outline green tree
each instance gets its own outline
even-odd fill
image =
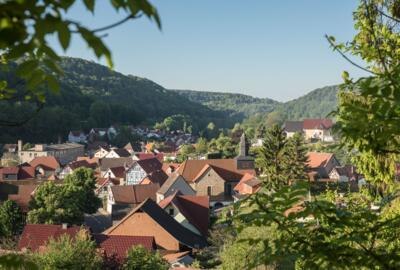
[[[92,240],[90,238],[87,231],[81,230],[74,239],[67,235],[63,235],[56,240],[52,239],[49,241],[44,252],[40,253],[36,253],[33,255],[35,262],[39,265],[40,269],[68,269],[75,270],[82,269],[89,270],[102,269],[102,258],[96,249],[96,243]]]
[[[199,154],[206,154],[208,151],[208,144],[206,139],[202,137],[200,137],[197,142],[196,145],[196,152]]]
[[[400,129],[396,123],[400,113],[398,99],[400,95],[399,80],[399,38],[400,5],[398,1],[362,0],[354,13],[355,25],[357,33],[352,41],[342,44],[337,44],[332,36],[327,38],[335,50],[354,64],[373,76],[355,80],[350,78],[347,72],[343,73],[344,82],[339,97],[339,106],[336,112],[337,122],[336,129],[341,137],[341,143],[351,150],[355,149],[359,155],[355,158],[358,169],[372,185],[379,185],[382,189],[381,198],[349,193],[343,197],[344,204],[340,208],[336,203],[336,197],[331,191],[319,196],[314,196],[311,201],[305,201],[309,186],[300,180],[290,186],[283,186],[273,191],[260,192],[250,197],[237,211],[237,226],[239,233],[249,226],[263,227],[277,225],[282,236],[272,242],[268,240],[248,238],[247,242],[251,244],[262,242],[265,246],[260,254],[267,264],[275,263],[284,258],[293,258],[298,269],[399,269],[400,243],[398,239],[400,217],[397,212],[398,184],[394,181],[395,163],[398,158],[398,152]],[[364,68],[351,60],[346,53],[361,57],[368,65]],[[369,209],[372,203],[379,203],[380,208],[377,213]],[[251,269],[258,265],[256,263],[245,267]]]
[[[235,156],[236,156],[236,146],[233,142],[231,137],[226,136],[222,133],[221,132],[218,138],[216,138],[212,139],[209,144],[209,148],[211,152],[220,152],[222,156],[222,158],[231,158]]]
[[[21,210],[17,204],[13,201],[7,199],[0,207],[0,235],[4,237],[11,237],[17,235],[21,233],[24,226],[24,218]]]
[[[111,111],[108,103],[107,103],[103,101],[96,101],[95,103],[94,101],[90,107],[90,116],[96,123],[96,125],[106,126],[106,127],[110,125],[111,123]]]
[[[83,223],[84,213],[94,213],[101,205],[101,200],[94,194],[95,184],[95,178],[91,169],[83,168],[79,168],[65,178],[63,185],[57,185],[53,182],[47,182],[39,186],[35,193],[34,197],[30,204],[31,209],[28,213],[28,222],[33,223],[60,224],[62,223],[77,224]]]
[[[101,202],[94,192],[96,188],[96,179],[92,169],[84,168],[82,167],[74,170],[72,174],[66,176],[64,180],[63,189],[63,193],[67,199],[70,199],[71,201],[75,201],[75,203],[79,208],[81,212],[90,214],[96,212],[101,205]]]
[[[140,138],[137,134],[133,134],[130,128],[128,127],[123,126],[119,128],[118,133],[112,140],[112,144],[117,146],[118,147],[122,147],[126,145],[127,143],[131,143],[133,147],[135,145],[140,148]]]
[[[295,135],[288,139],[286,146],[285,145],[286,151],[286,170],[290,180],[308,180],[307,172],[308,168],[307,167],[308,156],[307,154],[308,150],[305,144],[304,138],[302,134],[296,133]]]
[[[159,253],[153,253],[142,246],[139,245],[131,248],[128,252],[126,260],[122,268],[124,270],[165,270],[169,269],[169,264],[163,259]]]
[[[41,102],[45,101],[46,91],[40,85],[45,83],[54,92],[58,93],[59,86],[53,73],[61,74],[62,70],[57,63],[60,59],[56,52],[51,48],[48,42],[48,37],[53,34],[57,35],[60,46],[66,51],[70,45],[71,36],[78,36],[84,40],[97,57],[105,57],[110,67],[112,67],[111,53],[102,40],[102,34],[106,31],[127,21],[145,15],[149,18],[155,20],[160,28],[160,21],[157,11],[147,0],[139,1],[110,1],[116,11],[124,10],[128,15],[124,19],[114,24],[94,29],[90,29],[79,22],[68,18],[70,8],[76,1],[61,0],[63,1],[50,0],[45,2],[38,0],[30,1],[1,1],[0,6],[0,16],[2,20],[0,27],[0,46],[2,63],[18,60],[19,64],[17,72],[19,76],[26,80],[29,92],[25,93],[24,98],[34,98]],[[11,99],[16,92],[8,88],[6,81],[0,81],[0,99]],[[87,11],[93,13],[96,0],[84,1]]]
[[[283,119],[280,113],[275,111],[268,114],[267,115],[265,122],[265,126],[267,127],[271,127],[275,125],[281,125],[283,121]]]
[[[266,177],[266,183],[271,187],[276,187],[287,184],[290,179],[287,173],[288,167],[289,167],[287,163],[289,158],[286,145],[287,145],[286,135],[283,129],[276,125],[275,125],[268,129],[264,138],[262,147],[258,150],[256,160],[256,167],[260,170],[260,174]]]

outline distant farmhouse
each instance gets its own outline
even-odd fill
[[[284,125],[284,129],[288,138],[292,137],[296,133],[303,133],[306,140],[315,141],[331,142],[334,141],[331,130],[333,125],[332,119],[305,119],[302,121],[286,121]]]

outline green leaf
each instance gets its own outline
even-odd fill
[[[46,78],[49,89],[53,92],[51,93],[58,94],[60,90],[60,86],[58,82],[54,76],[50,75],[49,74]]]
[[[84,0],[84,3],[88,10],[89,9],[93,14],[95,4],[95,0]]]
[[[71,34],[67,23],[60,23],[57,30],[58,30],[58,38],[61,45],[64,50],[65,51],[68,47],[70,42]]]
[[[26,77],[34,71],[38,66],[38,61],[36,60],[28,60],[18,65],[16,72],[18,76],[22,77]]]

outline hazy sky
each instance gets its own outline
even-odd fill
[[[238,92],[260,97],[268,97],[283,101],[298,97],[316,88],[341,82],[341,71],[346,70],[357,77],[362,74],[330,49],[324,37],[326,33],[344,41],[351,39],[354,33],[352,13],[359,1],[353,0],[202,0],[155,0],[151,2],[158,8],[162,22],[162,28],[160,32],[154,23],[145,18],[129,22],[108,32],[108,37],[104,40],[112,51],[116,71],[148,78],[167,88],[215,91]],[[97,4],[94,16],[86,12],[81,4],[76,5],[70,12],[70,16],[89,26],[103,26],[123,18],[125,14],[114,12],[105,0],[100,0]],[[98,61],[84,43],[74,37],[71,48],[64,54],[72,56]]]

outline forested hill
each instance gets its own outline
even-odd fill
[[[152,124],[168,116],[176,114],[183,114],[189,116],[193,121],[193,131],[204,128],[211,121],[220,127],[231,127],[235,122],[229,120],[229,114],[219,111],[213,110],[201,104],[193,102],[175,92],[166,90],[161,86],[147,79],[130,75],[126,75],[110,70],[106,67],[87,60],[72,58],[63,58],[61,65],[64,70],[64,75],[60,78],[61,93],[57,95],[48,94],[44,108],[27,123],[21,127],[0,127],[0,142],[12,142],[19,138],[32,142],[54,142],[60,137],[64,140],[71,129],[82,129],[87,130],[93,127],[106,127],[112,124]],[[3,100],[0,104],[0,119],[18,122],[34,116],[35,106],[29,103],[8,103]],[[0,74],[0,79],[6,79],[11,88],[15,88],[21,92],[25,92],[24,82],[15,76],[15,64],[10,64],[8,71],[1,69]]]
[[[337,107],[337,98],[338,86],[336,85],[334,86],[328,86],[316,89],[312,91],[305,95],[293,100],[289,101],[278,106],[275,111],[279,113],[286,120],[301,120],[305,118],[324,118]]]
[[[230,113],[231,117],[233,117],[240,121],[244,118],[248,117],[257,113],[265,113],[273,111],[280,103],[274,100],[267,98],[258,98],[247,95],[241,94],[232,93],[212,92],[203,91],[185,90],[171,90],[185,97],[194,102],[200,103],[212,109],[220,111],[226,111]]]

